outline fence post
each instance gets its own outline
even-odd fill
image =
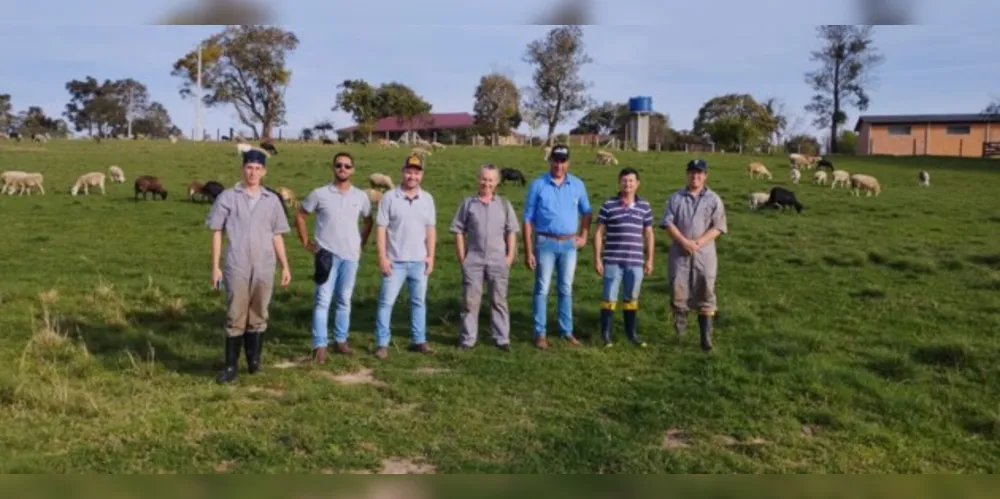
[[[963,151],[964,139],[960,139],[959,150],[959,156],[962,157],[963,155]]]

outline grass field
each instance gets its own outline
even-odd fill
[[[46,196],[0,196],[3,274],[0,303],[0,472],[503,472],[507,473],[998,472],[1000,458],[1000,267],[1000,162],[927,158],[837,158],[838,168],[877,175],[884,189],[880,197],[852,197],[847,190],[809,185],[810,171],[794,189],[806,207],[802,214],[748,211],[746,193],[788,183],[785,159],[709,154],[709,184],[727,202],[730,233],[720,238],[719,312],[714,353],[699,350],[696,329],[678,344],[669,325],[665,234],[659,230],[654,274],[644,281],[639,325],[650,348],[600,348],[597,326],[600,280],[593,270],[591,244],[581,250],[574,290],[576,324],[584,346],[536,350],[531,343],[531,276],[519,254],[511,279],[512,353],[489,347],[485,306],[478,349],[457,352],[460,275],[448,226],[461,197],[475,192],[475,166],[488,160],[536,175],[547,169],[539,149],[450,149],[430,156],[424,185],[438,201],[439,257],[430,281],[428,325],[435,356],[406,353],[408,313],[405,291],[394,311],[394,346],[385,362],[370,356],[379,279],[373,237],[362,258],[352,316],[353,357],[332,356],[325,367],[302,364],[310,349],[312,259],[291,235],[287,239],[294,282],[275,293],[264,351],[264,374],[247,376],[242,358],[240,379],[229,387],[213,383],[221,364],[223,300],[210,286],[210,234],[203,224],[209,205],[187,202],[185,183],[214,179],[230,186],[239,179],[238,159],[233,144],[58,141],[43,145],[0,143],[0,168],[44,172]],[[271,162],[266,184],[290,186],[301,197],[330,178],[331,147],[286,144]],[[620,153],[621,163],[641,170],[640,194],[649,197],[659,216],[667,196],[683,185],[685,154]],[[593,205],[615,192],[618,167],[594,166],[591,155],[576,147],[572,172],[586,180]],[[404,149],[382,151],[354,146],[359,187],[376,170],[398,178]],[[114,164],[123,167],[128,182],[108,185],[108,195],[68,196],[75,176]],[[171,191],[167,201],[132,202],[132,180],[139,174],[159,175]],[[775,180],[749,180],[743,168],[752,159],[764,160]],[[502,186],[520,214],[525,188]],[[932,173],[932,188],[917,188],[916,173],[923,167]],[[548,311],[555,315],[554,287]],[[620,314],[614,332],[622,337]]]

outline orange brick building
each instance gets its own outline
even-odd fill
[[[1000,116],[979,114],[939,114],[935,115],[872,115],[859,117],[854,129],[859,135],[856,153],[860,155],[919,155],[977,157],[1000,155]]]

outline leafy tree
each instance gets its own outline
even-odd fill
[[[96,133],[100,138],[112,133],[111,127],[121,115],[120,103],[115,97],[116,88],[113,82],[106,79],[103,83],[88,75],[84,80],[72,80],[66,83],[65,87],[71,97],[63,114],[74,126],[75,130],[79,132],[86,130],[91,137]]]
[[[149,137],[156,138],[165,138],[171,135],[181,135],[181,130],[173,124],[168,111],[161,103],[154,101],[135,112],[140,113],[134,121],[132,130],[135,135],[143,134]]]
[[[838,153],[837,140],[838,127],[846,122],[847,117],[843,110],[845,106],[852,106],[861,111],[868,109],[869,99],[866,89],[871,82],[873,69],[884,61],[884,57],[878,53],[873,40],[874,27],[870,25],[825,25],[817,28],[817,33],[824,45],[820,50],[812,52],[811,59],[820,63],[820,69],[806,73],[806,81],[816,92],[809,104],[805,106],[805,110],[815,115],[814,126],[830,129],[830,150]]]
[[[309,141],[313,140],[314,136],[314,131],[311,127],[306,127],[301,129],[300,136],[301,140],[305,141]]]
[[[147,87],[143,84],[130,78],[113,82],[113,97],[119,102],[120,111],[115,118],[115,125],[120,125],[123,121],[127,126],[127,130],[123,132],[129,136],[133,136],[132,129],[132,125],[135,120],[144,116],[150,105],[150,98]],[[159,105],[159,108],[155,111],[160,111],[163,105]],[[162,112],[167,112],[163,108]]]
[[[856,154],[859,138],[858,134],[851,130],[843,130],[838,139],[838,152],[842,154]]]
[[[773,144],[780,144],[783,136],[789,125],[789,120],[787,115],[784,110],[784,104],[776,98],[772,97],[765,100],[762,104],[767,112],[773,118],[775,127],[773,133]]]
[[[784,144],[786,152],[791,153],[797,153],[809,155],[818,155],[821,148],[819,141],[814,136],[806,134],[800,134],[789,137]]]
[[[351,114],[357,125],[359,132],[370,140],[373,127],[376,121],[380,119],[376,88],[367,82],[360,80],[346,80],[337,87],[343,89],[336,95],[336,105],[331,109],[335,111],[340,110]]]
[[[298,48],[299,40],[295,34],[277,27],[252,25],[238,25],[229,27],[203,41],[202,58],[202,86],[207,91],[203,98],[204,104],[209,107],[227,104],[233,105],[241,122],[252,129],[255,139],[270,139],[273,128],[286,124],[284,94],[291,77],[291,72],[285,65],[286,54]],[[187,98],[193,94],[193,88],[197,83],[198,50],[194,49],[176,61],[171,74],[185,79],[180,95]]]
[[[692,129],[693,133],[710,137],[715,144],[724,149],[736,149],[742,152],[743,148],[755,148],[766,144],[777,127],[776,121],[769,111],[748,94],[728,94],[710,99],[700,108]]]
[[[594,134],[603,135],[623,133],[627,124],[627,105],[618,104],[608,101],[602,103],[589,109],[579,120],[577,126],[571,130],[570,134]]]
[[[14,119],[12,101],[10,94],[0,94],[0,132],[6,132],[10,127]]]
[[[530,42],[523,60],[535,66],[533,77],[534,87],[528,89],[525,93],[527,97],[523,107],[531,110],[539,119],[548,125],[547,140],[551,145],[556,126],[564,122],[575,112],[585,109],[592,101],[585,93],[590,84],[581,79],[579,72],[582,66],[593,61],[585,51],[582,29],[574,24],[552,28],[544,38]]]
[[[22,111],[15,119],[17,124],[17,132],[25,137],[29,137],[33,135],[47,133],[53,136],[60,137],[65,137],[68,133],[68,127],[65,121],[47,116],[40,106],[30,106],[26,111]]]
[[[479,133],[491,136],[493,145],[497,144],[500,135],[507,135],[519,126],[521,119],[519,109],[520,93],[515,83],[505,75],[497,73],[491,73],[481,77],[480,82],[475,92],[474,117]]]
[[[413,89],[399,82],[391,82],[380,85],[375,94],[375,103],[379,119],[395,116],[400,126],[411,121],[416,117],[431,112],[432,105],[419,96]]]

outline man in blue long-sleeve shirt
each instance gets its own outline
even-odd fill
[[[550,171],[536,178],[529,186],[525,202],[523,240],[526,266],[536,273],[533,296],[534,332],[536,346],[542,349],[547,348],[546,330],[547,320],[547,298],[553,271],[557,272],[558,312],[558,321],[562,336],[573,345],[580,344],[573,334],[572,289],[577,259],[577,250],[586,244],[592,216],[592,210],[585,185],[581,179],[569,173],[569,149],[564,145],[556,145],[549,155]]]

